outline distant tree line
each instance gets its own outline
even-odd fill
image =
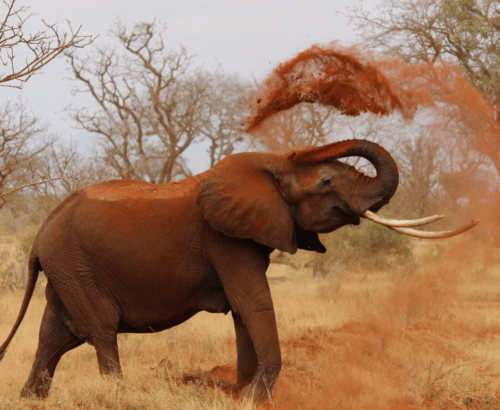
[[[210,70],[198,65],[185,48],[171,49],[165,37],[165,27],[158,23],[138,23],[129,28],[117,21],[111,30],[113,43],[101,47],[91,44],[92,37],[81,36],[78,31],[62,35],[55,26],[47,25],[47,30],[28,38],[36,40],[34,59],[24,67],[6,65],[12,69],[0,75],[0,85],[21,86],[33,73],[60,53],[64,53],[73,75],[75,102],[80,93],[90,96],[91,105],[82,108],[76,103],[66,108],[68,116],[77,127],[95,136],[96,145],[92,152],[80,152],[75,145],[61,145],[45,123],[30,113],[25,104],[9,102],[0,108],[0,208],[10,197],[15,203],[16,195],[6,196],[14,189],[30,184],[29,196],[40,199],[40,213],[45,215],[57,202],[79,188],[111,178],[134,178],[156,183],[164,183],[190,176],[193,172],[186,154],[196,143],[205,150],[207,164],[211,167],[226,155],[247,148],[283,152],[309,145],[319,145],[347,138],[365,138],[379,143],[391,151],[398,162],[401,175],[400,189],[391,204],[391,211],[405,217],[416,217],[441,211],[445,207],[465,207],[475,198],[473,190],[494,191],[498,183],[496,150],[482,151],[470,141],[475,137],[459,124],[454,126],[452,143],[444,144],[432,136],[437,130],[422,124],[405,125],[396,117],[381,118],[369,115],[354,118],[344,117],[329,109],[312,104],[303,104],[270,119],[265,133],[251,138],[242,133],[241,120],[247,113],[245,104],[254,86],[225,73],[219,68]],[[451,60],[459,64],[470,80],[494,106],[500,108],[498,41],[500,16],[493,0],[391,0],[383,3],[373,16],[360,8],[351,9],[348,15],[364,35],[367,47],[398,54],[409,61],[436,61],[440,58]],[[0,55],[14,62],[14,50],[30,39],[16,43],[0,43]],[[15,0],[9,0],[7,4],[7,18],[22,22],[26,8],[15,8]],[[24,34],[12,25],[4,24],[0,31],[21,38]],[[351,164],[371,173],[369,164],[352,158]],[[76,50],[88,45],[85,51]]]

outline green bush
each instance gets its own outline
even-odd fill
[[[358,227],[347,226],[329,234],[323,240],[327,249],[327,253],[316,256],[312,264],[315,273],[324,276],[337,269],[354,271],[361,270],[374,270],[387,269],[396,264],[408,263],[412,259],[412,255],[409,238],[376,223],[367,222]]]

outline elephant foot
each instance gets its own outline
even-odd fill
[[[25,387],[23,387],[20,393],[20,398],[30,398],[34,396],[34,394]]]
[[[272,400],[272,392],[264,386],[257,384],[252,383],[240,390],[240,397],[243,399],[249,399],[257,403],[263,403]]]
[[[42,400],[47,398],[48,396],[48,390],[46,389],[31,389],[25,385],[22,389],[20,393],[20,398],[27,399],[27,398],[32,399],[40,399]]]
[[[29,376],[20,393],[20,398],[30,398],[47,399],[49,391],[52,380],[46,370],[44,371],[38,372],[32,369]],[[37,373],[39,377],[36,377]]]
[[[278,374],[277,372],[274,372],[272,376],[264,377],[265,373],[262,370],[254,379],[252,383],[248,384],[240,390],[240,398],[251,399],[257,403],[263,403],[268,401],[272,401],[272,395],[273,387],[277,378]]]

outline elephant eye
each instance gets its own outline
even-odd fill
[[[333,178],[331,177],[326,177],[321,179],[321,183],[324,185],[332,185],[332,186],[334,185]]]

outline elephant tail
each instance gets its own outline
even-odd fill
[[[8,346],[13,338],[21,323],[24,317],[33,294],[37,281],[39,273],[41,266],[38,260],[38,255],[35,254],[35,252],[31,252],[29,262],[29,271],[27,284],[21,308],[16,321],[8,337],[4,343],[0,347],[0,361],[2,360],[6,352]]]

